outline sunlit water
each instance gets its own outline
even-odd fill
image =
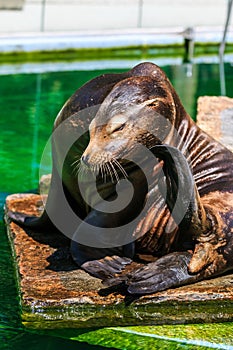
[[[1,182],[0,193],[1,219],[2,218],[4,201],[7,194],[35,190],[38,184],[38,173],[41,155],[52,128],[54,119],[59,110],[70,95],[81,85],[92,78],[103,73],[118,72],[123,70],[111,69],[106,70],[74,71],[32,74],[24,74],[4,75],[0,76],[0,102],[1,109],[0,128],[1,132],[0,145]],[[0,348],[11,349],[77,349],[93,348],[92,346],[81,344],[67,340],[62,340],[47,335],[31,334],[22,328],[20,322],[20,309],[10,248],[4,228],[3,221],[1,221],[0,232],[1,237],[0,246]],[[200,64],[192,66],[192,74],[187,74],[187,65],[172,65],[163,67],[181,98],[186,109],[194,119],[196,114],[196,104],[198,96],[207,95],[220,95],[219,68],[218,64]],[[227,95],[233,97],[232,83],[233,79],[233,67],[229,64],[225,64],[226,86]]]

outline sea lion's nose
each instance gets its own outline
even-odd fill
[[[90,157],[87,153],[87,155],[82,155],[81,160],[85,165],[89,165],[89,161]]]

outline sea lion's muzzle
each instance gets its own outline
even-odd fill
[[[117,159],[121,159],[124,155],[124,151],[126,148],[128,141],[127,139],[113,140],[111,141],[107,140],[107,141],[103,140],[99,140],[95,139],[91,140],[89,144],[83,154],[81,158],[81,164],[82,164],[87,167],[93,168],[94,167],[100,167],[100,166],[105,164],[106,163],[110,163],[115,160]]]

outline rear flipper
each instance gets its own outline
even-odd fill
[[[150,263],[134,271],[127,274],[123,273],[113,277],[109,276],[104,282],[104,285],[110,287],[121,284],[123,281],[126,285],[129,293],[141,295],[155,293],[171,288],[193,283],[203,278],[201,275],[191,275],[188,270],[188,265],[191,259],[192,254],[188,252],[174,252],[176,253],[171,253],[159,259],[155,262]]]
[[[146,294],[159,292],[171,288],[194,283],[210,277],[217,276],[228,270],[226,262],[221,254],[218,254],[216,250],[214,250],[212,246],[207,249],[199,244],[197,250],[194,255],[189,252],[179,252],[171,253],[159,259],[155,262],[149,264],[137,270],[126,278],[125,277],[125,282],[128,287],[128,292],[132,294]],[[215,258],[208,262],[210,263],[197,273],[193,274],[190,271],[190,265],[192,261],[196,261],[195,255],[198,251],[201,255],[209,255],[210,249],[211,249]],[[116,277],[113,284],[112,285],[116,285]],[[119,278],[119,285],[121,282],[121,278]],[[111,285],[111,283],[107,284]]]
[[[60,197],[61,199],[60,193],[59,195],[58,185],[61,181],[61,180],[57,172],[55,166],[53,169],[50,187],[48,197],[42,214],[40,217],[34,216],[28,216],[27,214],[18,212],[14,212],[9,209],[6,213],[10,220],[23,227],[27,227],[32,229],[41,231],[50,230],[57,232],[58,230],[54,223],[51,220],[47,212],[57,213],[58,217],[62,216],[62,207],[60,203],[61,202]],[[65,197],[67,194],[66,188],[64,188]]]
[[[146,294],[158,292],[172,287],[176,287],[187,284],[196,282],[200,277],[197,275],[191,275],[188,271],[188,265],[191,259],[192,254],[188,252],[176,252],[167,255],[159,259],[155,262],[149,264],[137,270],[129,276],[126,282],[128,286],[128,292],[132,294]]]
[[[24,225],[28,220],[30,221],[34,219],[36,219],[36,217],[27,217],[29,216],[23,213],[15,212],[14,212],[10,210],[7,211],[7,217],[8,215],[9,219],[16,223],[21,224],[19,225]]]
[[[44,211],[40,217],[32,216],[27,216],[29,215],[23,213],[15,212],[8,210],[7,212],[7,216],[9,219],[23,227],[26,227],[39,230],[50,229],[57,230],[49,218],[46,212]]]
[[[215,255],[216,260],[200,271],[199,273],[191,274],[189,270],[189,265],[193,256],[193,254],[189,252],[175,252],[164,256],[156,261],[157,262],[150,263],[132,272],[124,274],[124,272],[114,277],[109,276],[104,282],[105,285],[109,287],[122,284],[124,282],[129,293],[141,295],[154,293],[184,285],[191,284],[204,279],[221,274],[228,269],[224,270],[221,264],[223,260],[221,255]]]

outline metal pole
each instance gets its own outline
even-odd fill
[[[219,49],[220,67],[220,81],[221,95],[225,96],[226,94],[225,78],[224,63],[224,54],[225,50],[226,38],[228,30],[231,14],[233,0],[228,0],[227,12],[227,16],[226,20],[225,25],[223,36]]]
[[[143,0],[139,0],[138,7],[138,21],[137,25],[139,29],[140,28],[142,27],[142,20],[143,4]]]
[[[40,29],[42,33],[45,29],[45,14],[46,0],[42,0],[41,13],[41,25]]]

